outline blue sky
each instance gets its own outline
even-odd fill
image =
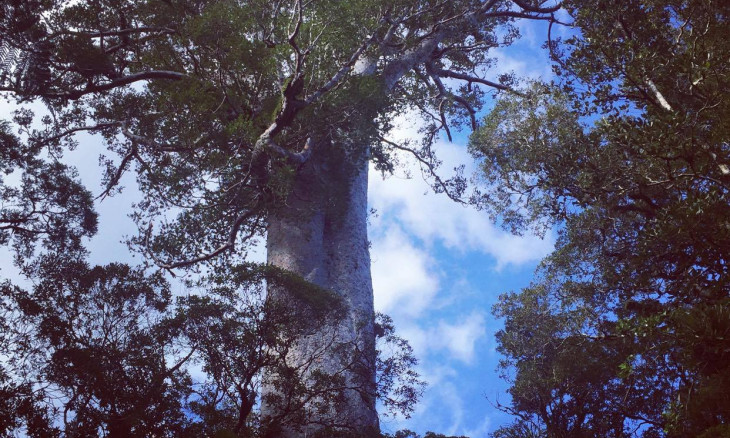
[[[420,360],[419,371],[429,386],[411,419],[383,418],[381,428],[388,433],[405,427],[420,432],[431,431],[481,438],[510,419],[493,406],[495,401],[507,402],[507,384],[499,379],[496,369],[499,359],[493,334],[502,326],[489,312],[500,293],[525,287],[531,280],[535,266],[553,248],[554,234],[549,232],[544,241],[534,236],[514,237],[495,226],[483,212],[457,205],[444,196],[430,193],[428,184],[423,181],[417,164],[404,160],[406,166],[387,178],[370,171],[370,206],[378,212],[370,217],[371,256],[376,309],[392,316],[399,334],[409,340]],[[122,242],[123,236],[136,234],[136,227],[126,215],[132,202],[138,198],[133,179],[128,175],[121,183],[127,186],[123,193],[98,204],[100,219],[99,234],[88,244],[92,263],[125,262],[136,263]],[[530,24],[520,28],[524,38],[512,47],[496,53],[498,65],[489,75],[513,71],[519,76],[549,79],[550,71],[545,53],[540,49],[546,35],[546,27]],[[87,134],[80,134],[80,147],[66,157],[78,169],[81,177],[95,193],[100,191],[101,172],[98,163],[100,141]],[[463,163],[469,174],[476,166],[466,151],[466,135],[456,135],[453,143],[439,141],[437,148],[444,173]],[[392,139],[399,140],[417,137],[417,120],[399,120]],[[16,277],[7,250],[0,248],[0,277]],[[253,257],[263,261],[265,257],[262,247]],[[0,118],[8,118],[8,108],[1,108]]]
[[[370,237],[372,244],[372,267],[376,309],[392,316],[400,334],[410,341],[420,362],[419,371],[429,385],[419,406],[411,419],[384,420],[382,426],[385,431],[407,428],[420,432],[430,430],[442,433],[482,437],[508,419],[492,406],[498,400],[505,403],[506,384],[498,378],[496,370],[499,359],[493,335],[502,325],[491,316],[490,310],[501,292],[518,289],[528,284],[536,265],[553,247],[553,234],[549,232],[544,241],[532,235],[517,237],[503,231],[493,224],[484,212],[456,204],[445,196],[430,193],[415,164],[410,179],[402,177],[402,170],[384,180],[378,173],[370,172],[370,204],[378,213],[370,219]],[[466,164],[468,173],[475,165],[466,151],[465,139],[456,139],[455,143],[439,143],[438,147],[445,171],[459,164]]]
[[[519,289],[529,284],[538,262],[553,249],[555,233],[551,231],[543,239],[530,235],[518,237],[505,232],[492,223],[485,213],[453,203],[446,196],[430,193],[417,164],[411,164],[385,180],[373,171],[370,176],[370,205],[377,210],[377,217],[371,217],[372,264],[376,309],[391,315],[400,334],[409,340],[420,360],[419,371],[428,383],[423,399],[410,419],[383,419],[381,426],[386,433],[405,428],[422,433],[428,431],[481,438],[511,419],[495,408],[496,402],[508,403],[507,383],[500,379],[496,369],[499,361],[494,335],[503,325],[490,314],[500,293]],[[519,27],[523,38],[513,45],[494,54],[498,60],[496,68],[487,74],[493,77],[512,71],[519,77],[550,80],[551,74],[547,54],[540,48],[547,36],[547,26],[531,23]],[[476,164],[466,151],[467,136],[463,133],[454,137],[454,143],[442,141],[437,144],[438,155],[444,162],[441,168],[445,173],[463,163],[467,174],[473,173]],[[417,138],[417,120],[402,120],[393,134],[395,139]],[[565,34],[566,29],[553,28],[555,35]]]

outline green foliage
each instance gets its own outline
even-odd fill
[[[544,84],[534,83],[526,93],[526,98],[505,97],[497,101],[494,107],[484,119],[483,124],[473,135],[471,141],[472,152],[480,158],[484,181],[491,189],[489,196],[482,200],[494,219],[500,218],[504,226],[514,233],[520,233],[531,226],[535,232],[542,233],[551,225],[565,219],[568,209],[584,207],[583,196],[575,196],[594,180],[603,181],[602,175],[588,174],[595,169],[606,167],[604,163],[613,162],[612,157],[604,154],[583,131],[578,115],[566,107],[568,97],[559,93],[552,94]],[[558,173],[556,169],[568,169],[572,170]],[[536,163],[536,156],[545,162]]]
[[[120,264],[89,267],[78,253],[40,257],[29,275],[39,280],[30,292],[6,282],[0,288],[0,348],[4,355],[0,370],[0,436],[10,436],[24,429],[30,437],[63,436],[223,436],[252,437],[267,436],[283,425],[294,428],[308,424],[301,411],[281,406],[276,417],[260,419],[256,405],[261,401],[262,374],[286,397],[267,396],[267,403],[300,404],[316,395],[318,406],[328,410],[342,406],[342,369],[331,374],[298,368],[286,359],[295,344],[319,332],[322,326],[335,327],[344,312],[338,297],[278,269],[252,265],[233,267],[224,275],[201,280],[197,286],[207,288],[207,294],[172,298],[165,278]],[[381,315],[381,353],[377,363],[377,395],[392,412],[410,413],[423,385],[412,368],[416,362],[407,343],[395,335],[391,321]],[[304,288],[300,302],[277,303],[266,299],[262,279],[279,284],[295,282]],[[353,346],[333,339],[332,349],[345,355]],[[342,367],[359,366],[363,358],[346,356],[356,364],[345,363]],[[301,318],[301,305],[311,308],[307,318]]]
[[[385,314],[376,314],[375,331],[378,346],[376,361],[378,398],[382,402],[385,409],[385,415],[395,416],[400,415],[409,418],[415,407],[415,401],[420,399],[425,385],[418,373],[414,369],[418,362],[413,353],[412,349],[406,340],[396,335],[392,319]]]
[[[364,347],[331,340],[326,359],[348,366],[339,373],[326,373],[314,366],[306,372],[285,360],[293,344],[314,335],[326,335],[349,310],[335,292],[315,287],[294,273],[246,263],[247,251],[265,235],[268,223],[277,216],[308,220],[313,213],[326,213],[326,227],[337,227],[345,209],[352,177],[373,159],[380,170],[394,170],[396,151],[409,150],[431,175],[440,163],[431,149],[440,132],[474,123],[488,83],[480,74],[494,63],[487,55],[492,48],[508,45],[518,34],[510,22],[516,17],[548,19],[551,13],[507,1],[357,0],[280,1],[256,0],[100,0],[96,1],[12,0],[0,3],[0,89],[3,98],[21,106],[11,124],[0,124],[0,204],[0,244],[10,245],[25,276],[39,283],[55,280],[59,286],[56,296],[44,289],[20,290],[7,285],[4,307],[19,323],[8,327],[8,336],[22,337],[21,326],[40,347],[31,352],[24,343],[13,355],[37,355],[24,373],[0,371],[1,390],[19,394],[10,405],[0,402],[0,412],[23,412],[2,427],[36,436],[66,434],[123,436],[147,433],[162,436],[176,433],[152,413],[169,412],[169,424],[192,435],[273,435],[278,424],[297,430],[310,422],[305,406],[324,414],[348,408],[341,388],[347,385],[370,403],[379,394],[389,408],[409,413],[420,391],[412,353],[387,320],[380,320],[381,341],[393,351],[375,361],[372,321],[363,322]],[[84,317],[70,318],[52,335],[59,337],[107,314],[123,322],[114,348],[89,351],[70,343],[56,343],[46,352],[46,331],[24,313],[32,308],[46,316],[71,291],[92,301],[114,289],[151,282],[160,294],[165,288],[158,276],[120,266],[88,267],[84,261],[84,239],[93,235],[97,227],[91,194],[64,163],[64,153],[75,147],[74,133],[92,132],[107,150],[101,160],[105,173],[100,199],[116,194],[125,173],[133,173],[142,196],[130,213],[140,230],[128,243],[151,264],[168,271],[188,269],[203,278],[197,286],[208,294],[149,309],[153,322],[126,308],[145,309],[142,298],[123,294],[109,298],[109,307],[89,308],[72,300]],[[415,110],[429,119],[419,148],[386,141],[394,117]],[[99,390],[108,379],[118,379],[133,391],[153,382],[166,385],[158,399]],[[209,377],[191,384],[183,369],[167,369],[172,356],[186,365],[196,361]],[[445,182],[434,175],[434,186],[459,200],[466,191],[463,175]],[[275,418],[258,418],[252,408],[257,400],[282,407]],[[59,395],[55,405],[32,385],[50,377],[49,366],[57,373],[48,386]],[[286,291],[284,303],[263,296],[262,283]],[[48,110],[39,122],[24,105],[41,100]],[[109,419],[126,412],[129,423],[117,430]],[[42,292],[49,297],[28,310],[21,306]],[[53,350],[74,366],[66,368],[48,359]],[[262,374],[276,390],[261,397]],[[89,381],[80,370],[85,363],[99,367],[88,370]],[[48,259],[63,259],[55,272]],[[89,343],[104,338],[92,330]],[[123,343],[128,335],[140,344]],[[191,415],[180,417],[180,405]],[[78,274],[61,267],[74,265]]]
[[[726,365],[730,285],[728,281],[730,158],[727,98],[730,46],[725,38],[729,9],[724,3],[698,1],[566,2],[565,6],[582,33],[564,42],[551,42],[559,82],[550,86],[536,84],[526,91],[527,98],[504,97],[486,119],[484,129],[472,138],[472,151],[482,160],[485,179],[491,186],[485,204],[496,214],[505,214],[505,225],[517,231],[560,224],[557,250],[544,261],[537,282],[519,293],[505,295],[494,311],[507,320],[499,335],[500,349],[506,357],[502,367],[511,380],[512,405],[503,407],[520,418],[494,436],[507,436],[529,426],[536,436],[659,436],[676,437],[721,434],[730,420],[730,403],[725,390],[730,370]]]
[[[29,436],[90,436],[104,431],[105,436],[171,436],[177,434],[187,421],[181,403],[188,393],[189,377],[176,366],[167,365],[176,361],[175,338],[165,324],[165,313],[171,302],[170,292],[161,276],[147,277],[141,272],[119,264],[90,268],[84,263],[71,261],[67,255],[43,258],[37,268],[38,282],[30,293],[6,282],[1,289],[2,315],[5,325],[0,343],[4,356],[3,390],[7,395],[0,433],[8,437],[25,426]]]
[[[252,240],[263,235],[267,214],[284,207],[299,174],[308,171],[321,179],[333,175],[346,176],[366,159],[373,159],[381,170],[391,171],[395,167],[393,146],[384,140],[391,128],[391,119],[407,111],[420,111],[429,121],[421,148],[408,147],[431,172],[440,164],[430,148],[440,131],[471,123],[485,96],[476,73],[495,64],[488,54],[491,48],[509,44],[516,36],[510,2],[494,2],[487,11],[479,0],[462,0],[449,2],[364,0],[349,2],[334,0],[315,1],[151,0],[142,2],[110,0],[67,4],[49,0],[4,2],[0,19],[0,90],[19,103],[41,98],[53,113],[44,129],[37,129],[31,117],[15,124],[25,129],[20,142],[54,147],[54,160],[72,145],[71,134],[86,130],[103,134],[111,156],[103,160],[107,171],[103,196],[114,194],[124,172],[135,172],[144,200],[138,203],[133,215],[141,231],[133,246],[161,265],[174,265],[225,246],[230,254],[230,234],[241,237],[236,246],[241,255]],[[343,204],[341,189],[347,185],[345,181],[326,181],[317,187],[327,205]],[[410,67],[408,58],[430,35],[439,39],[438,48]],[[435,178],[434,186],[456,198],[464,195],[463,176],[447,185]],[[354,55],[362,48],[361,61],[372,61],[372,74],[353,74]],[[311,139],[313,152],[305,164],[289,160]],[[472,77],[459,86],[442,83],[437,74]],[[407,68],[397,76],[399,86],[387,85],[383,78],[402,64]],[[270,138],[280,149],[266,147]]]
[[[495,438],[544,438],[547,436],[544,428],[528,419],[521,419],[521,418],[510,424],[499,428],[491,434]]]
[[[47,162],[38,157],[40,151],[31,145],[23,145],[18,137],[11,133],[9,123],[0,120],[0,195],[0,245],[13,245],[20,261],[29,262],[35,248],[35,244],[40,240],[46,249],[61,251],[72,251],[79,250],[82,244],[81,239],[93,235],[97,229],[97,216],[93,209],[93,201],[91,195],[79,182],[74,169],[56,161]]]

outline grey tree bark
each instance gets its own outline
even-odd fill
[[[345,386],[333,389],[339,392],[339,403],[325,412],[315,412],[316,399],[303,409],[308,423],[300,433],[286,426],[278,432],[281,437],[305,436],[325,425],[358,433],[378,429],[378,421],[375,405],[375,345],[373,296],[367,228],[367,187],[368,163],[362,152],[359,157],[348,157],[345,163],[338,162],[336,170],[321,158],[323,154],[314,152],[311,158],[298,172],[286,208],[269,219],[267,239],[267,257],[268,263],[297,274],[310,282],[336,293],[344,300],[346,314],[338,316],[338,323],[328,326],[298,342],[287,359],[293,364],[303,363],[317,356],[316,371],[344,377]],[[286,299],[287,291],[277,287],[269,287],[269,299]],[[273,417],[277,408],[263,403],[261,415]],[[277,390],[271,387],[264,387],[264,394]],[[306,309],[302,309],[301,317],[306,318]]]
[[[322,414],[311,410],[305,414],[311,423],[300,432],[285,427],[277,433],[284,438],[304,437],[326,424],[361,435],[378,429],[378,419],[375,407],[375,358],[374,309],[367,227],[367,186],[368,164],[366,148],[342,148],[338,151],[327,151],[341,160],[320,160],[325,154],[313,152],[297,175],[286,209],[269,219],[267,239],[267,262],[297,274],[313,283],[337,293],[344,299],[348,309],[338,326],[326,327],[299,343],[288,359],[295,364],[320,354],[334,340],[333,348],[346,350],[323,354],[317,370],[334,375],[344,374],[349,385],[342,392],[343,400],[336,411],[330,410]],[[352,67],[353,76],[377,77],[383,92],[389,93],[401,78],[416,65],[429,59],[440,41],[448,34],[440,30],[394,59],[380,73],[376,73],[377,58],[361,56]],[[262,417],[274,417],[276,408],[263,402]],[[287,294],[285,290],[269,288],[270,298]],[[264,397],[276,389],[265,384]]]

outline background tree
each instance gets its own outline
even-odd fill
[[[303,321],[289,307],[275,308],[264,297],[261,271],[243,267],[204,296],[192,295],[173,301],[167,282],[160,273],[150,276],[142,270],[118,264],[91,267],[67,255],[42,257],[35,268],[38,282],[30,292],[6,282],[0,288],[0,301],[2,361],[0,365],[0,436],[94,436],[117,437],[140,436],[229,436],[250,437],[275,436],[283,425],[295,429],[307,424],[300,406],[313,400],[325,405],[342,401],[345,368],[335,377],[294,368],[288,359],[288,351],[307,333],[315,332],[342,313],[342,304],[334,293],[314,287],[293,275],[272,269],[267,281],[282,285],[297,282],[298,299],[309,303],[311,320]],[[378,355],[377,394],[391,411],[409,415],[423,385],[411,368],[416,363],[409,346],[394,334],[392,323],[381,317],[379,348],[389,351]],[[275,418],[261,418],[253,408],[260,390],[262,370],[273,369],[288,377],[277,385],[287,397],[271,403],[279,407]],[[306,361],[310,369],[331,351],[321,350]],[[198,363],[202,372],[192,373]]]
[[[622,2],[593,1],[564,3],[579,34],[565,41],[548,41],[558,78],[552,87],[533,85],[525,99],[503,98],[485,120],[484,128],[471,141],[475,154],[483,160],[484,177],[493,187],[485,201],[494,213],[505,213],[507,227],[518,230],[560,223],[560,238],[555,252],[543,262],[539,280],[518,294],[506,294],[494,312],[506,318],[505,329],[499,334],[500,350],[507,356],[503,368],[512,381],[510,410],[521,416],[514,428],[532,423],[547,437],[606,436],[728,436],[730,401],[725,391],[730,373],[727,363],[730,301],[728,280],[730,159],[728,113],[728,5],[718,1],[639,1]]]
[[[324,326],[292,347],[287,360],[298,369],[316,352],[326,348],[328,358],[309,374],[313,383],[321,372],[334,379],[346,364],[344,400],[334,404],[312,399],[301,416],[315,429],[325,422],[361,430],[376,429],[375,330],[366,224],[366,192],[368,161],[374,161],[380,170],[392,170],[394,150],[410,152],[432,176],[435,189],[464,202],[465,179],[441,180],[434,172],[439,162],[430,147],[441,130],[450,138],[450,126],[476,126],[475,116],[486,88],[508,90],[508,76],[501,83],[486,79],[489,49],[509,44],[518,34],[508,23],[517,18],[550,20],[558,7],[526,0],[395,1],[315,1],[151,0],[140,2],[109,0],[75,3],[52,0],[4,2],[0,19],[0,89],[19,102],[42,98],[52,113],[41,128],[32,128],[30,112],[19,113],[15,123],[25,128],[23,141],[37,157],[46,149],[50,161],[75,144],[71,135],[82,130],[101,134],[112,156],[107,159],[107,184],[101,196],[113,195],[124,172],[135,171],[143,197],[133,213],[141,232],[131,244],[158,266],[168,270],[201,269],[205,274],[220,275],[240,264],[253,242],[266,234],[269,263],[341,296],[348,308],[336,326]],[[419,111],[428,121],[421,146],[398,145],[388,139],[391,117],[409,110]],[[268,402],[281,398],[284,375],[273,369],[267,372],[262,416],[275,419],[281,412]],[[298,306],[292,288],[272,285],[266,298],[307,318],[307,305]]]
[[[22,430],[29,436],[147,436],[151,433],[167,436],[179,436],[188,420],[181,406],[189,392],[189,377],[181,367],[191,353],[175,345],[175,331],[169,330],[163,322],[171,302],[170,292],[161,274],[150,277],[139,271],[119,264],[92,268],[65,255],[41,259],[37,267],[39,281],[30,292],[5,282],[0,289],[3,326],[2,342],[4,377],[2,384],[5,393],[1,435],[9,437]]]
[[[23,266],[29,263],[36,250],[36,244],[39,240],[45,250],[76,252],[82,248],[82,238],[92,236],[97,230],[97,216],[93,208],[93,199],[91,193],[80,184],[74,170],[56,160],[47,161],[39,157],[42,152],[41,148],[24,144],[11,131],[11,125],[7,122],[1,122],[0,127],[0,199],[2,206],[0,213],[0,244],[12,247],[16,256],[16,264]],[[20,112],[16,118],[22,129],[26,128],[29,121],[26,112]],[[17,185],[3,180],[14,172],[21,173]]]

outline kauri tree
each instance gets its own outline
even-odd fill
[[[90,131],[105,145],[106,180],[98,199],[114,196],[124,173],[134,173],[142,196],[131,213],[141,231],[129,243],[151,265],[171,272],[196,271],[213,295],[187,301],[180,316],[159,316],[181,325],[185,342],[212,377],[212,387],[200,389],[185,421],[231,414],[226,431],[284,436],[377,432],[375,399],[393,379],[376,380],[376,369],[401,370],[408,357],[377,359],[375,334],[393,339],[389,323],[375,324],[366,223],[367,174],[369,163],[386,172],[393,168],[395,152],[408,152],[431,174],[435,190],[466,203],[464,177],[443,180],[434,173],[439,161],[431,148],[437,136],[463,126],[476,128],[476,114],[487,90],[509,90],[511,77],[488,80],[489,50],[509,44],[518,34],[510,23],[516,19],[552,20],[558,5],[535,0],[366,0],[352,1],[330,0],[101,0],[86,3],[62,0],[9,0],[0,5],[0,91],[21,106],[11,124],[2,125],[2,171],[12,177],[3,185],[0,238],[16,250],[18,265],[27,276],[44,279],[53,274],[43,271],[45,257],[77,257],[83,263],[83,239],[96,231],[92,197],[62,160],[63,152],[78,146],[73,134]],[[421,144],[397,144],[389,139],[392,118],[411,110],[425,117]],[[178,394],[167,344],[178,340],[162,336],[156,357],[171,394]],[[246,264],[247,250],[265,237],[269,262],[265,265]],[[417,389],[407,384],[388,402],[405,408]],[[7,286],[8,312],[25,316],[17,290]],[[90,284],[118,274],[116,267],[91,268]],[[93,397],[102,418],[111,418],[122,409]],[[264,280],[269,290],[252,303],[240,289],[259,287]],[[39,118],[22,104],[43,101],[49,113]],[[222,355],[213,349],[246,339],[260,344],[233,346]],[[146,323],[129,314],[132,329],[148,333]],[[69,419],[83,407],[67,403],[63,409]],[[80,391],[68,389],[60,399],[68,403]],[[258,399],[260,415],[248,415]],[[143,309],[147,298],[134,298]],[[114,347],[125,352],[133,343]]]

